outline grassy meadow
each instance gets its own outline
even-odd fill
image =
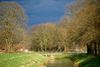
[[[7,54],[3,53],[5,54],[0,54],[0,67],[38,67],[38,65],[44,62],[47,58],[39,54],[35,53],[5,53]]]
[[[47,60],[51,58],[52,57],[43,56],[46,55],[50,55],[48,54],[56,56],[55,57],[55,59],[62,59],[60,60],[66,59],[70,60],[74,63],[76,67],[100,67],[100,57],[98,56],[94,57],[96,56],[90,56],[86,54],[82,53],[84,54],[76,54],[68,53],[70,54],[66,53],[52,53],[54,54],[50,53],[52,54],[48,53],[38,53],[33,52],[29,53],[4,53],[0,54],[0,67],[41,67],[41,65],[43,65]]]

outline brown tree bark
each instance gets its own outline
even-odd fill
[[[97,43],[95,41],[94,46],[94,55],[97,56]]]

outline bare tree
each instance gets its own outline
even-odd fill
[[[21,5],[20,7],[17,3],[12,2],[8,3],[9,2],[0,2],[0,28],[1,32],[0,37],[0,44],[5,45],[5,48],[6,52],[10,52],[13,51],[13,47],[14,45],[20,43],[18,42],[22,41],[23,36],[19,35],[24,32],[22,30],[24,29],[26,17],[24,12],[22,8],[21,9]]]

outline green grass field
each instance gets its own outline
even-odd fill
[[[42,67],[38,65],[41,65],[47,61],[48,59],[48,57],[42,55],[42,53],[37,53],[34,52],[30,53],[4,53],[0,54],[0,67]],[[85,54],[71,54],[63,53],[61,54],[55,54],[56,59],[70,59],[77,65],[79,66],[77,67],[100,67],[100,58],[98,55],[97,57],[93,56],[88,56]],[[43,54],[45,54],[44,52]]]
[[[12,53],[0,54],[0,67],[38,67],[38,65],[43,63],[43,61],[44,63],[47,58],[41,55],[42,54],[33,53],[35,52],[31,53]]]

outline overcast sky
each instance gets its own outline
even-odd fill
[[[48,22],[55,22],[59,21],[61,17],[63,17],[65,10],[65,6],[68,5],[74,1],[75,0],[0,0],[1,1],[6,1],[10,2],[13,1],[19,3],[24,9],[28,17],[28,25],[32,25],[37,24]]]

